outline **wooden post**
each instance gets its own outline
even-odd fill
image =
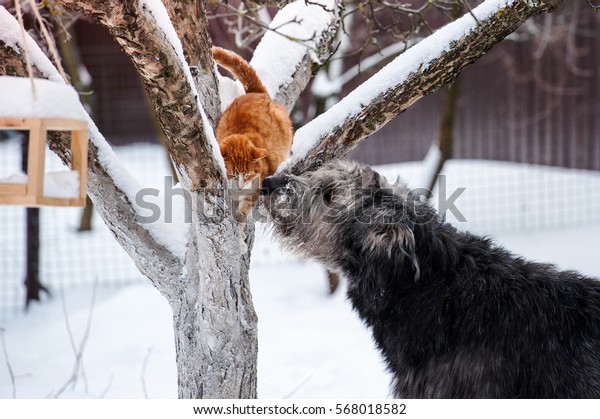
[[[36,201],[40,201],[43,196],[44,188],[45,158],[45,148],[47,132],[40,119],[29,120],[28,163],[27,165],[28,169],[27,196]]]
[[[71,169],[79,173],[80,189],[80,193],[79,197],[83,200],[86,196],[87,171],[88,155],[87,131],[79,130],[73,130],[71,133]]]

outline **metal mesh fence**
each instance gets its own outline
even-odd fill
[[[455,160],[448,163],[444,172],[447,186],[445,194],[449,196],[459,187],[467,188],[454,203],[468,222],[460,223],[452,213],[448,213],[448,221],[455,223],[459,228],[484,233],[515,230],[519,231],[557,229],[587,225],[600,225],[600,173],[596,172],[509,163]],[[76,208],[49,208],[41,209],[41,258],[40,275],[42,283],[56,293],[62,287],[75,287],[97,282],[103,286],[117,286],[145,280],[98,216],[94,215],[92,232],[77,232],[82,209]],[[25,296],[23,282],[25,275],[25,208],[0,205],[0,321],[23,311]],[[146,185],[163,185],[165,175],[170,175],[166,154],[159,145],[139,144],[114,148],[116,152],[134,175]],[[290,259],[272,243],[264,226],[259,226],[252,256],[253,264],[277,264]],[[21,156],[19,139],[0,140],[0,165],[3,173],[18,169]],[[379,167],[380,172],[392,180],[399,176],[415,183],[420,177],[421,163],[402,163]],[[56,170],[62,164],[55,158],[49,158],[47,171]]]

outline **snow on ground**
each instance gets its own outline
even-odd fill
[[[68,318],[76,348],[80,345],[86,329],[95,280],[98,284],[83,360],[84,381],[81,377],[75,387],[68,386],[59,397],[156,398],[176,398],[176,373],[170,309],[166,302],[135,270],[97,218],[93,234],[77,235],[73,232],[79,212],[73,209],[43,210],[43,275],[55,292],[52,300],[32,307],[29,313],[0,319],[11,367],[16,376],[16,396],[20,398],[42,398],[55,396],[71,375],[76,360],[65,322]],[[261,226],[258,231],[250,274],[253,296],[259,319],[259,396],[265,398],[332,398],[387,397],[389,380],[369,334],[355,315],[341,292],[331,297],[326,292],[325,272],[320,266],[283,255]],[[466,185],[467,189],[456,203],[469,222],[458,227],[490,234],[512,251],[540,261],[550,261],[565,269],[576,269],[587,275],[600,277],[600,264],[596,255],[600,242],[600,179],[598,173],[492,162],[463,161],[449,163],[446,172],[449,195],[457,186]],[[22,218],[17,217],[21,212],[9,207],[0,209],[0,279],[4,284],[16,275],[18,288],[22,275],[15,269],[22,264]],[[160,185],[167,170],[166,159],[159,147],[135,146],[115,150],[136,175],[147,183]],[[382,166],[378,170],[393,181],[398,173],[415,185],[423,170],[421,163]],[[13,392],[3,353],[0,346],[0,398],[11,398]],[[0,171],[16,168],[3,166],[2,156],[16,151],[14,142],[0,142]],[[130,277],[129,285],[111,286],[116,277],[118,282]],[[95,239],[104,245],[100,250],[90,246]],[[50,229],[52,222],[62,228]],[[78,248],[60,247],[68,243]],[[61,299],[61,283],[65,295]]]
[[[389,380],[369,333],[362,325],[341,292],[330,298],[326,292],[324,272],[320,266],[291,260],[268,266],[253,266],[251,270],[252,291],[259,320],[259,396],[265,398],[387,398]],[[69,387],[60,397],[143,398],[145,386],[149,398],[176,398],[176,370],[174,360],[175,352],[169,306],[156,290],[146,283],[117,289],[98,287],[89,336],[84,352],[84,369],[88,389],[81,378],[74,390]],[[29,314],[3,324],[8,353],[16,378],[16,392],[18,398],[44,398],[55,394],[71,376],[75,359],[69,340],[60,295],[52,301],[35,307]],[[510,249],[538,260],[551,260],[563,268],[577,269],[586,274],[600,276],[600,268],[595,251],[600,245],[600,226],[531,234],[503,234],[496,238]],[[64,299],[77,347],[85,333],[93,286],[66,291]],[[6,365],[0,362],[0,398],[13,397]],[[577,241],[578,246],[564,246]],[[269,238],[261,235],[259,241]]]
[[[326,293],[324,273],[318,265],[293,263],[252,269],[252,289],[259,318],[259,395],[264,398],[303,397],[387,397],[388,381],[368,333],[351,310],[342,293],[330,298]],[[92,318],[89,337],[84,353],[84,369],[88,383],[87,393],[82,379],[73,391],[70,386],[62,397],[144,398],[143,381],[150,398],[168,398],[177,396],[174,341],[169,306],[159,293],[148,284],[124,287],[119,290],[99,288]],[[4,324],[6,341],[12,367],[17,377],[16,390],[18,398],[43,398],[56,393],[70,377],[75,361],[61,307],[61,299],[58,295],[51,303],[36,307],[29,315]],[[65,292],[70,322],[78,346],[85,331],[93,287]],[[0,398],[11,398],[12,391],[6,367],[2,361],[0,365]]]

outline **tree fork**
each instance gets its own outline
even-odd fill
[[[156,18],[143,2],[134,2],[123,0],[106,1],[102,0],[60,0],[67,9],[84,13],[106,27],[134,64],[155,107],[157,116],[165,133],[168,149],[178,171],[186,174],[181,181],[188,189],[199,190],[212,185],[226,186],[225,176],[215,159],[213,147],[206,135],[206,129],[199,102],[195,94],[195,87],[186,76],[186,63],[182,62],[175,49],[157,24]]]

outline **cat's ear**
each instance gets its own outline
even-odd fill
[[[227,154],[227,148],[228,148],[226,144],[219,145],[221,154],[224,158]]]
[[[253,148],[252,153],[252,155],[253,161],[257,161],[267,156],[267,150],[262,148]]]

